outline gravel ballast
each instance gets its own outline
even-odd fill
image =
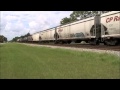
[[[44,47],[57,48],[67,49],[81,51],[87,51],[91,52],[104,53],[112,54],[120,57],[120,51],[107,50],[103,50],[93,49],[89,49],[81,48],[69,47],[55,46],[46,45],[42,45],[30,44],[26,44],[24,45],[35,46],[40,46]]]

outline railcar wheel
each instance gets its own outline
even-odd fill
[[[118,41],[115,39],[116,40],[110,39],[112,40],[107,40],[105,41],[106,45],[110,46],[114,46],[117,45]]]
[[[92,39],[90,42],[91,45],[99,45],[100,43],[100,41],[96,39]]]
[[[70,41],[66,42],[69,44],[72,42]]]

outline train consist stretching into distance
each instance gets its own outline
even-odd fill
[[[119,44],[120,40],[120,11],[110,11],[112,12],[105,13],[101,15],[97,15],[93,17],[90,17],[86,19],[81,20],[71,23],[64,25],[57,26],[46,30],[40,31],[35,33],[30,36],[18,39],[17,41],[20,42],[29,42],[46,43],[53,42],[57,44],[58,43],[71,43],[73,40],[76,43],[78,43],[82,41],[84,41],[88,43],[93,44],[99,45],[99,43],[104,43],[106,45],[115,45]]]

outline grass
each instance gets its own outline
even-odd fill
[[[8,44],[4,44],[0,45],[0,78],[3,79],[47,79],[105,79],[116,79],[120,78],[120,58],[113,55],[106,54],[102,54],[86,52],[82,52],[69,50],[59,49],[55,49],[44,47],[33,47],[20,44],[12,43],[6,43]]]

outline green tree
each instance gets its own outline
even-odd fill
[[[5,36],[1,35],[0,36],[0,42],[7,42],[7,38]]]
[[[3,42],[4,40],[4,36],[2,35],[0,35],[0,42]]]
[[[24,35],[19,37],[18,36],[13,38],[12,41],[12,42],[16,42],[18,39],[23,38],[31,35],[29,34],[31,33],[28,33]]]
[[[94,16],[97,14],[103,14],[101,13],[111,12],[109,11],[74,11],[70,14],[70,18],[68,18],[66,17],[61,20],[60,23],[62,25],[73,22],[79,20],[83,19]]]
[[[27,35],[23,35],[26,36],[30,36],[30,33],[25,34]]]
[[[4,36],[4,41],[7,42],[7,38],[5,37]]]
[[[61,26],[62,25],[67,24],[67,23],[71,22],[71,19],[66,17],[64,18],[60,21]]]

